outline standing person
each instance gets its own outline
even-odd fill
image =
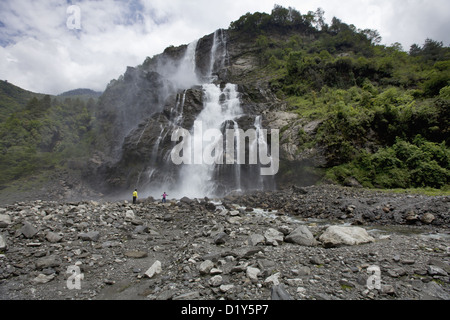
[[[168,196],[165,191],[162,196],[163,198],[162,199],[162,203],[166,203],[166,197]]]
[[[138,196],[137,189],[135,189],[135,191],[133,193],[133,204],[137,204],[136,203]]]

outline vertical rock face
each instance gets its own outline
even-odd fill
[[[98,150],[102,152],[103,161],[92,163],[89,170],[99,173],[101,179],[110,190],[138,188],[146,195],[158,196],[162,189],[172,190],[172,196],[182,197],[186,195],[193,197],[220,196],[233,191],[275,189],[275,176],[262,176],[259,148],[262,140],[268,149],[266,154],[271,160],[271,135],[263,130],[267,123],[265,114],[276,104],[276,98],[267,89],[254,84],[229,83],[252,68],[252,59],[243,59],[241,50],[248,50],[230,42],[230,36],[226,30],[220,29],[213,33],[184,46],[166,49],[162,54],[146,60],[143,65],[136,68],[129,67],[124,75],[110,84],[100,100],[99,124],[99,134],[104,137]],[[180,165],[173,162],[173,150],[182,143],[185,148],[176,155],[185,159]],[[201,135],[210,130],[221,133],[222,141],[214,141]],[[252,145],[250,138],[241,136],[250,129],[256,132],[255,140],[259,145]],[[233,131],[235,136],[232,141],[225,138],[228,131]],[[205,166],[205,157],[213,158],[215,163]],[[226,157],[234,150],[234,161],[228,161]],[[181,138],[179,132],[185,132],[191,136]],[[238,158],[238,150],[243,150],[244,158]],[[251,161],[250,154],[256,154],[256,163]],[[191,152],[191,163],[186,163],[189,155],[184,152]],[[204,147],[214,147],[206,154]],[[227,149],[228,142],[232,142],[232,149]],[[200,123],[203,131],[197,130]]]

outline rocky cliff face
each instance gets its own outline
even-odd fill
[[[124,75],[117,80],[111,82],[101,99],[98,116],[100,140],[96,161],[90,161],[89,175],[103,182],[105,190],[129,190],[137,187],[145,194],[154,196],[165,190],[172,190],[172,196],[219,196],[235,191],[275,189],[280,185],[293,182],[303,184],[295,178],[305,173],[302,164],[321,163],[315,150],[299,152],[294,133],[301,129],[312,134],[317,124],[304,123],[294,115],[284,111],[284,106],[270,89],[267,82],[257,77],[253,80],[248,75],[257,70],[258,63],[254,44],[234,38],[225,30],[218,30],[185,46],[167,48],[164,53],[147,60],[141,66],[134,68],[129,67]],[[203,124],[202,130],[219,130],[225,139],[227,130],[234,130],[234,164],[225,162],[227,152],[225,140],[221,150],[216,143],[212,154],[217,159],[223,156],[223,161],[209,166],[198,164],[173,164],[173,149],[182,142],[191,141],[189,146],[193,153],[197,152],[195,147],[198,122]],[[280,135],[280,171],[275,175],[259,175],[261,167],[273,166],[275,152],[270,153],[273,129],[278,130],[288,127]],[[253,153],[260,155],[249,140],[238,140],[249,130],[255,132],[259,148],[268,147],[269,164],[260,162],[252,163],[249,157]],[[173,139],[172,134],[178,130],[185,130],[192,135],[191,139]],[[239,141],[244,141],[245,159],[238,159]],[[307,178],[314,180],[314,175]]]

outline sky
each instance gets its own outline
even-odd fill
[[[56,95],[72,89],[87,88],[102,92],[112,79],[116,79],[125,72],[127,66],[138,66],[147,58],[163,52],[166,47],[187,44],[220,28],[228,28],[230,23],[248,12],[271,12],[275,4],[294,8],[303,14],[321,7],[325,12],[325,22],[331,24],[332,17],[336,17],[345,23],[354,25],[359,29],[376,29],[382,37],[381,44],[390,45],[398,41],[407,52],[412,44],[423,45],[427,38],[443,42],[445,46],[450,46],[450,0],[216,0],[0,0],[0,78],[29,91]]]

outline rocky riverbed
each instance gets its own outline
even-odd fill
[[[100,201],[66,202],[38,201],[20,202],[0,207],[0,300],[32,299],[92,299],[201,300],[296,299],[310,300],[359,299],[450,299],[450,242],[449,221],[450,197],[444,197],[385,193],[332,186],[316,186],[303,188],[294,187],[281,191],[229,196],[223,199],[182,199],[168,201],[165,205],[149,197],[134,205],[126,201]]]

